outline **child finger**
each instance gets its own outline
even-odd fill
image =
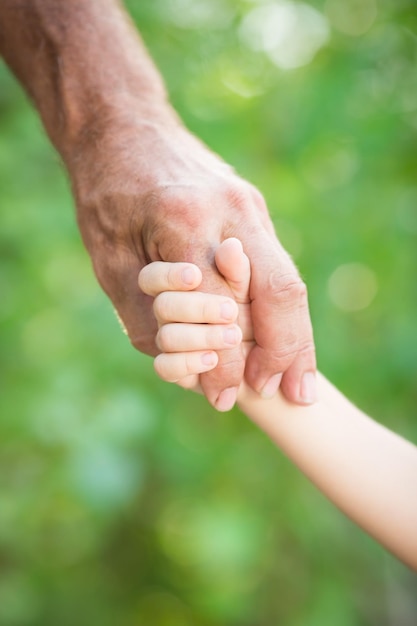
[[[238,315],[238,305],[233,299],[223,296],[198,292],[192,292],[188,293],[173,291],[165,291],[156,296],[153,306],[154,315],[160,324],[175,322],[205,323],[216,324],[229,323],[235,321]]]
[[[164,324],[159,330],[156,337],[156,346],[163,352],[167,352],[171,353],[207,350],[220,350],[229,349],[238,346],[242,339],[242,331],[236,324],[228,325],[194,324],[179,323]]]
[[[154,297],[164,291],[186,291],[194,289],[201,283],[202,277],[201,271],[196,265],[188,263],[173,263],[157,261],[147,265],[140,271],[138,279],[139,288],[146,294]]]
[[[224,277],[232,290],[234,296],[239,303],[245,303],[249,301],[250,267],[250,262],[243,250],[242,243],[237,238],[228,238],[222,242],[215,252],[215,259],[217,268]]]
[[[197,393],[202,394],[203,392],[199,380],[199,375],[190,375],[186,377],[177,381],[174,383],[184,389],[193,391]]]
[[[196,351],[194,352],[162,353],[157,356],[154,361],[154,368],[158,375],[164,380],[168,382],[176,382],[182,386],[186,384],[185,379],[192,375],[197,375],[201,373],[206,372],[214,368],[218,362],[218,356],[216,352],[212,351]]]

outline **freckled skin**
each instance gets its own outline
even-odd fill
[[[61,156],[70,178],[76,203],[79,227],[100,284],[111,299],[133,344],[138,350],[154,355],[158,352],[155,342],[157,326],[152,310],[152,299],[137,288],[139,270],[152,260],[187,261],[197,264],[203,272],[202,290],[230,296],[230,290],[215,268],[213,260],[216,247],[229,236],[241,239],[254,271],[251,289],[256,346],[245,361],[239,347],[220,351],[217,369],[202,376],[202,384],[209,401],[215,406],[222,390],[239,385],[245,370],[248,382],[258,391],[279,367],[284,373],[282,386],[289,399],[298,402],[301,376],[304,372],[315,371],[314,347],[307,304],[300,306],[303,286],[296,269],[276,238],[266,205],[259,191],[235,174],[233,170],[186,129],[169,103],[162,80],[128,17],[116,0],[1,0],[0,5],[0,52],[30,96],[38,110],[48,135]],[[278,336],[271,334],[272,320],[283,322]],[[268,278],[271,274],[275,277],[273,291]]]

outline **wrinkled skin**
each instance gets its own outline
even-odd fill
[[[263,199],[256,189],[238,176],[185,129],[169,103],[161,76],[149,56],[137,31],[118,0],[1,0],[0,5],[0,52],[33,101],[51,140],[61,156],[72,182],[80,229],[100,283],[113,302],[134,346],[153,356],[157,351],[155,340],[157,325],[152,312],[152,298],[139,291],[137,282],[140,269],[152,260],[189,261],[198,265],[203,272],[202,290],[226,294],[230,292],[214,266],[214,253],[220,242],[229,237],[239,238],[251,263],[250,305],[256,344],[245,361],[239,348],[233,347],[221,351],[218,368],[201,377],[201,385],[211,403],[221,410],[231,408],[244,370],[249,385],[266,396],[273,396],[280,382],[284,392],[291,401],[308,403],[314,400],[314,391],[305,384],[304,374],[314,381],[315,357],[305,288],[292,262],[277,240]]]
[[[262,196],[254,187],[237,176],[234,171],[178,124],[158,124],[123,120],[119,127],[114,123],[96,136],[94,142],[83,148],[82,156],[72,169],[73,185],[77,202],[80,229],[100,283],[113,302],[133,345],[141,351],[151,355],[157,354],[155,336],[157,328],[152,309],[152,299],[136,288],[138,273],[145,264],[156,260],[193,262],[201,268],[203,276],[202,290],[230,295],[230,291],[214,266],[214,252],[221,241],[232,236],[240,239],[251,261],[253,276],[250,296],[256,343],[247,361],[246,378],[258,392],[272,375],[283,372],[282,387],[290,399],[300,402],[300,379],[302,372],[315,370],[314,349],[305,288],[292,262],[277,240]],[[239,386],[245,366],[239,347],[221,351],[219,364],[215,371],[202,375],[202,386],[210,402],[216,406],[222,390]],[[277,337],[269,331],[273,321],[282,330]]]

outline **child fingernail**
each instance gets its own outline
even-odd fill
[[[260,393],[261,397],[265,399],[269,399],[273,397],[277,393],[282,377],[282,373],[279,373],[272,376],[267,382],[264,386]]]
[[[228,328],[223,330],[223,338],[225,343],[231,345],[235,345],[239,343],[240,338],[240,334],[237,329],[238,328]]]
[[[212,352],[206,352],[208,353],[204,353],[201,357],[202,364],[206,366],[211,366],[216,364],[217,362],[217,357],[216,353]]]
[[[182,280],[185,285],[190,285],[194,284],[195,280],[195,274],[193,269],[189,267],[182,269],[181,276]]]
[[[316,377],[313,372],[306,372],[303,376],[300,387],[300,398],[303,403],[308,404],[313,404],[317,399],[317,394]]]
[[[236,308],[233,304],[232,302],[226,301],[221,304],[220,307],[221,316],[223,319],[230,320],[234,319],[236,316]]]

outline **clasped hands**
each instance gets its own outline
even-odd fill
[[[250,387],[265,397],[273,397],[279,386],[287,399],[298,404],[309,404],[315,401],[315,352],[307,299],[307,291],[291,259],[278,240],[264,200],[257,189],[235,174],[233,170],[176,121],[142,121],[136,117],[117,119],[97,130],[95,141],[83,147],[80,158],[71,162],[70,171],[77,203],[79,226],[99,281],[113,303],[134,347],[153,356],[166,349],[175,354],[176,344],[168,345],[165,328],[159,331],[153,310],[155,290],[141,283],[141,290],[137,285],[139,271],[156,261],[187,264],[181,277],[172,277],[174,289],[182,281],[179,287],[218,295],[223,305],[223,317],[218,327],[207,331],[219,334],[216,352],[217,364],[199,375],[199,383],[209,402],[219,410],[228,410],[233,406],[239,386],[244,376]],[[251,277],[246,305],[253,324],[254,344],[245,356],[242,352],[233,291],[215,265],[215,251],[223,241],[232,237],[239,238],[250,261]],[[163,317],[157,303],[155,310],[161,324]],[[181,342],[185,329],[178,330],[177,340]],[[154,341],[158,331],[159,348]]]
[[[137,277],[142,268],[155,261],[193,263],[201,269],[202,279],[199,290],[228,297],[234,294],[215,267],[214,252],[223,241],[231,237],[239,238],[250,261],[252,274],[249,292],[249,305],[255,343],[245,359],[238,341],[239,331],[233,325],[233,315],[224,321],[231,327],[224,329],[226,342],[218,352],[218,366],[200,375],[201,387],[211,404],[222,411],[230,408],[243,377],[256,392],[273,396],[279,385],[288,399],[297,403],[308,403],[314,399],[315,356],[306,289],[292,261],[277,239],[265,202],[259,192],[185,128],[171,104],[160,76],[118,2],[98,2],[59,2],[59,11],[54,0],[16,2],[3,0],[0,4],[0,52],[34,101],[47,131],[67,169],[76,201],[78,224],[99,282],[112,301],[133,346],[142,352],[155,356],[159,351],[155,341],[158,325],[152,310],[153,298],[137,288]],[[192,275],[188,284],[189,290],[198,288]],[[165,341],[163,330],[158,341]]]
[[[184,263],[153,262],[142,269],[139,275],[139,288],[154,299],[153,310],[159,329],[156,336],[156,344],[161,353],[154,359],[154,367],[160,378],[199,393],[203,392],[200,380],[201,375],[217,367],[219,360],[219,352],[240,346],[245,362],[255,344],[251,312],[250,291],[251,270],[249,260],[244,252],[241,242],[235,238],[228,238],[219,245],[214,256],[216,268],[229,287],[233,298],[197,291],[202,281],[202,274],[198,266]],[[243,379],[239,386],[223,391],[215,407],[221,411],[230,409],[235,402],[253,393]],[[276,392],[275,382],[268,391],[261,390],[260,395],[267,398]],[[274,377],[280,384],[282,375],[278,374]]]

